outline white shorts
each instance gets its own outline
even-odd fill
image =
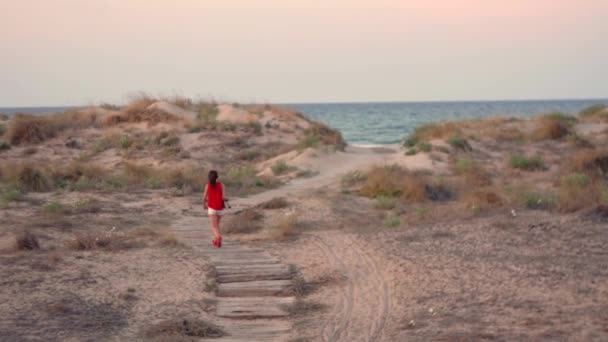
[[[223,215],[223,211],[221,210],[217,210],[210,208],[208,208],[208,215],[210,216],[214,215],[221,216]]]

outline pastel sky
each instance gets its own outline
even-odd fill
[[[104,102],[122,103],[130,92],[145,91],[156,94],[210,97],[220,100],[266,102],[413,101],[608,97],[608,1],[602,0],[182,0],[0,0],[0,106],[77,105]]]

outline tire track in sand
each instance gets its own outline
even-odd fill
[[[329,318],[324,320],[321,331],[321,337],[325,342],[346,341],[360,341],[373,342],[380,341],[386,321],[390,311],[390,294],[385,273],[379,268],[376,259],[358,241],[347,234],[333,231],[316,235],[310,235],[311,240],[319,250],[321,250],[330,265],[345,274],[347,278],[346,285],[340,287],[339,299],[330,312]]]

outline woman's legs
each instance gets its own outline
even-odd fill
[[[214,239],[218,239],[220,235],[219,230],[219,224],[218,215],[210,215],[209,217],[210,219],[211,229],[214,236]]]

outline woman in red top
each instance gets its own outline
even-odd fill
[[[223,187],[221,183],[217,182],[218,176],[218,172],[214,170],[210,170],[208,176],[209,181],[205,188],[203,200],[204,209],[208,210],[208,214],[210,219],[211,227],[214,236],[213,245],[217,247],[221,247],[221,236],[219,230],[219,224],[221,219],[222,211],[224,208],[224,200]]]

